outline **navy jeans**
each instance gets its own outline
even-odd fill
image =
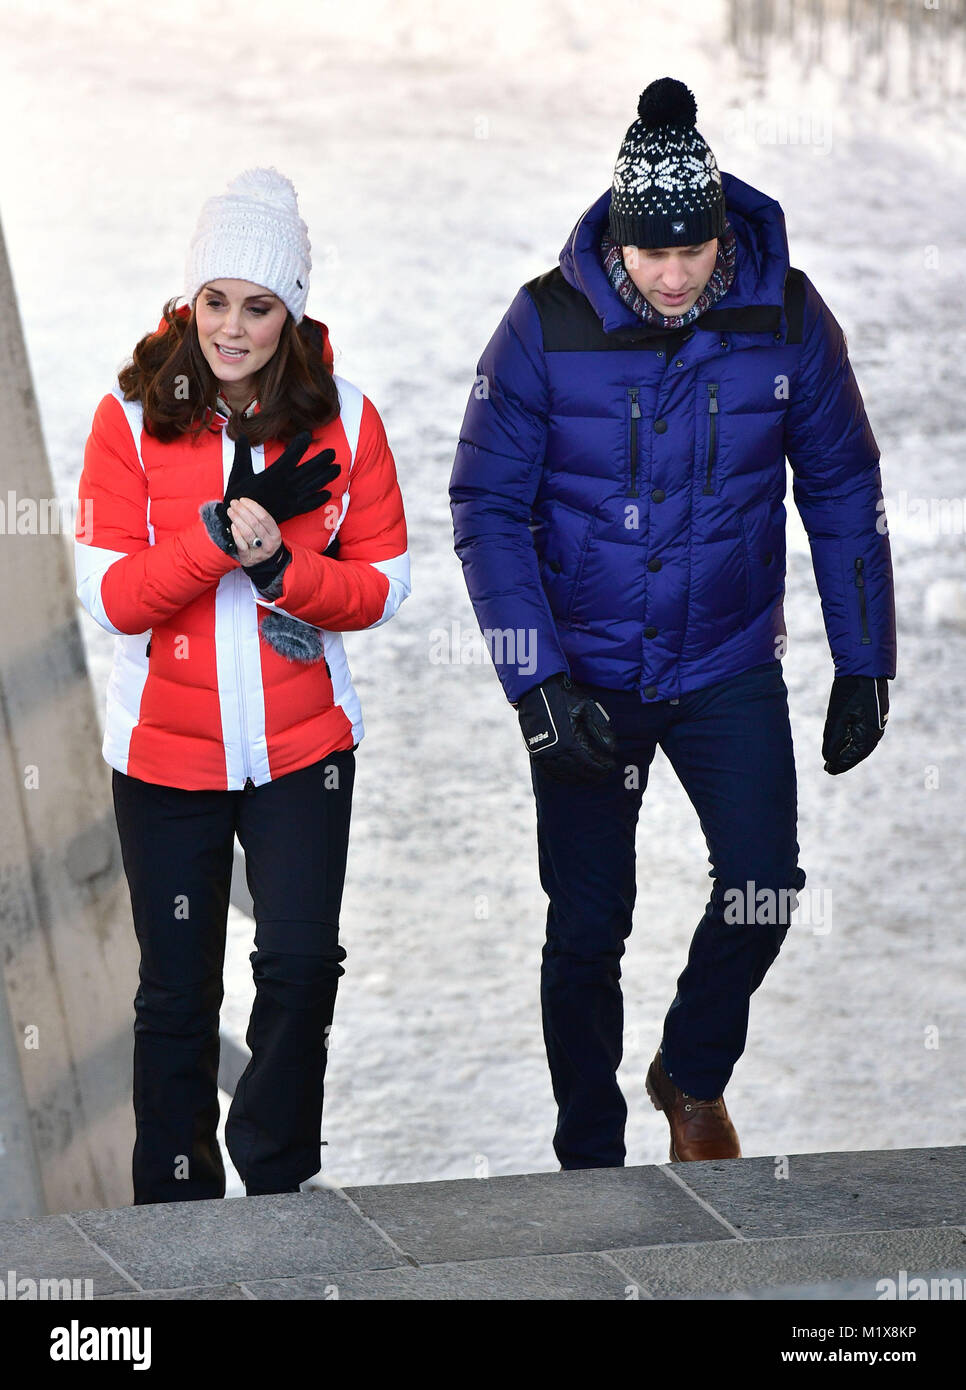
[[[223,997],[223,966],[235,832],[243,846],[256,923],[252,962],[256,996],[246,1037],[252,1056],[238,1083],[226,1122],[226,1143],[234,1165],[250,1191],[278,1191],[306,1180],[320,1170],[320,1133],[328,1034],[345,953],[337,938],[345,872],[355,760],[352,751],[340,751],[248,792],[194,791],[154,784],[114,771],[112,794],[141,958],[139,987],[135,998],[134,1097],[136,1128],[133,1169],[135,1204],[217,1198],[225,1195],[225,1171],[218,1143],[219,1010]]]
[[[558,1117],[553,1147],[564,1168],[622,1166],[626,1105],[615,1075],[622,1058],[623,1010],[620,963],[631,928],[636,891],[635,833],[649,768],[659,743],[695,808],[708,846],[712,889],[663,1026],[662,1057],[667,1074],[683,1091],[702,1099],[721,1095],[745,1046],[750,999],[781,947],[796,900],[786,890],[801,890],[806,876],[797,864],[797,788],[786,690],[780,661],[775,660],[671,701],[643,703],[637,692],[590,688],[610,717],[618,742],[618,768],[602,785],[561,785],[532,765],[541,882],[550,901],[540,983],[544,1033]],[[765,895],[751,915],[744,909],[750,880],[752,904],[762,889],[773,891],[771,912]]]

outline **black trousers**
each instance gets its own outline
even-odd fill
[[[256,995],[246,1038],[252,1057],[237,1086],[226,1123],[227,1150],[249,1193],[288,1189],[319,1172],[323,1086],[330,1026],[345,953],[337,938],[345,873],[355,760],[352,750],[331,753],[316,763],[256,788],[254,792],[192,791],[146,782],[113,770],[114,805],[140,954],[140,984],[135,998],[134,1095],[136,1134],[133,1162],[134,1204],[217,1198],[225,1195],[225,1173],[218,1141],[219,1016],[235,833],[243,846],[256,923],[252,963]]]
[[[589,687],[610,716],[617,741],[617,768],[604,783],[587,786],[561,785],[533,764],[541,883],[549,899],[541,981],[544,1034],[558,1115],[553,1147],[564,1168],[622,1166],[627,1105],[616,1078],[623,1054],[623,1007],[620,964],[631,929],[636,893],[636,830],[651,763],[660,745],[697,812],[709,852],[711,891],[663,1025],[662,1061],[669,1078],[689,1095],[712,1099],[723,1092],[745,1047],[751,997],[775,960],[789,928],[792,897],[805,887],[806,873],[798,864],[796,772],[782,662],[775,660],[671,701],[643,704],[637,692]]]

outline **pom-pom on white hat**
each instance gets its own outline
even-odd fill
[[[192,305],[203,285],[223,277],[247,280],[271,290],[284,302],[297,324],[304,316],[311,266],[311,249],[306,225],[299,215],[296,190],[290,180],[273,168],[258,168],[245,171],[232,180],[224,194],[207,199],[204,205],[186,257],[185,294]]]

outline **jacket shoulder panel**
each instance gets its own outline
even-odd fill
[[[346,437],[350,452],[349,471],[351,472],[358,450],[365,398],[361,390],[343,377],[333,374],[333,379],[337,387],[340,401],[340,418]]]
[[[118,402],[123,412],[130,430],[136,455],[142,471],[146,471],[141,450],[141,439],[143,428],[143,408],[138,400],[126,400],[118,384],[110,393]]]
[[[805,277],[802,270],[790,266],[787,271],[784,286],[784,304],[787,329],[785,342],[790,345],[802,343],[805,305]]]
[[[658,341],[658,335],[668,330],[656,330],[644,324],[629,330],[606,333],[599,317],[587,297],[568,283],[559,266],[525,283],[524,287],[531,297],[541,319],[544,352],[607,351],[635,349]],[[780,323],[778,306],[710,309],[689,327],[712,331],[772,332],[778,330]],[[789,266],[785,282],[784,307],[788,329],[787,344],[802,343],[805,298],[805,277],[801,270]]]
[[[568,283],[559,265],[523,285],[534,303],[540,318],[544,352],[560,352],[613,350],[639,345],[622,341],[613,334],[605,333],[599,316],[585,295]]]

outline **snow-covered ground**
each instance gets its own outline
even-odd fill
[[[243,167],[273,163],[295,181],[316,254],[308,312],[329,324],[340,371],[367,391],[382,413],[396,456],[412,538],[414,594],[390,625],[346,640],[369,731],[360,753],[342,933],[348,954],[331,1043],[324,1129],[327,1178],[348,1183],[422,1180],[551,1169],[554,1111],[540,1028],[538,974],[546,903],[538,883],[532,793],[517,723],[489,666],[433,662],[433,630],[474,623],[452,542],[446,482],[478,354],[520,283],[552,265],[575,220],[610,182],[615,155],[644,85],[665,73],[685,79],[698,97],[699,125],[723,168],[778,198],[787,213],[792,262],[808,271],[843,326],[880,448],[897,588],[899,663],[887,735],[872,757],[844,778],[825,775],[819,750],[832,671],[804,532],[790,498],[786,666],[799,776],[801,863],[833,918],[794,929],[753,1003],[748,1048],[727,1094],[747,1154],[966,1143],[964,972],[966,637],[962,627],[926,625],[926,607],[945,613],[963,591],[965,536],[925,524],[914,499],[962,499],[966,139],[933,74],[921,99],[881,95],[835,60],[838,30],[825,29],[826,65],[812,71],[780,44],[757,79],[728,45],[725,3],[632,2],[355,3],[279,0],[267,25],[263,6],[175,0],[160,7],[5,0],[0,21],[0,206],[58,493],[74,496],[92,412],[137,338],[157,322],[163,300],[180,291],[183,257],[201,202]],[[707,850],[691,805],[659,752],[644,801],[639,838],[639,903],[625,964],[628,1163],[665,1161],[666,1126],[644,1097],[642,1079],[708,891]],[[224,1027],[241,1041],[250,1005],[251,922],[232,912]],[[92,678],[102,707],[112,640],[81,613]]]

